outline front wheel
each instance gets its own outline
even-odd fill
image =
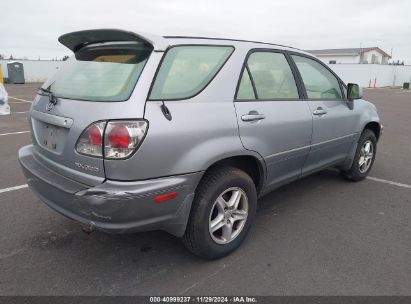
[[[225,168],[215,169],[207,173],[199,186],[195,196],[188,224],[183,240],[184,245],[194,254],[204,258],[212,259],[219,258],[228,254],[235,250],[242,242],[246,236],[252,224],[256,211],[257,195],[254,183],[250,176],[243,171],[236,168],[227,167]]]
[[[374,132],[366,128],[359,139],[358,145],[354,159],[351,168],[347,170],[341,172],[344,178],[353,181],[359,181],[365,179],[369,173],[373,165],[376,156],[377,140]]]

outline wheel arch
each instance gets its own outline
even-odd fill
[[[377,120],[368,120],[363,126],[361,130],[360,128],[356,138],[357,139],[353,143],[347,157],[345,161],[339,168],[343,170],[347,170],[351,167],[357,150],[358,142],[360,140],[361,136],[365,130],[370,130],[375,134],[377,141],[378,141],[381,135],[383,128],[382,124]]]
[[[380,123],[376,121],[370,121],[364,126],[363,131],[367,129],[373,131],[377,139],[377,141],[379,140],[381,133],[382,127]]]
[[[235,167],[247,173],[252,179],[256,187],[257,194],[260,194],[264,186],[266,174],[265,165],[263,160],[253,155],[242,154],[244,155],[236,155],[228,157],[223,158],[216,161],[209,165],[205,171],[203,177],[211,170],[221,167]]]

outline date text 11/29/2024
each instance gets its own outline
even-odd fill
[[[256,303],[258,302],[255,297],[241,296],[233,296],[229,297],[221,296],[197,296],[193,297],[187,296],[165,296],[161,297],[159,296],[157,297],[150,297],[150,303]]]

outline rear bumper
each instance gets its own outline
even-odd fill
[[[88,186],[67,178],[47,168],[34,157],[32,145],[23,147],[19,151],[19,160],[31,190],[45,203],[50,207],[65,216],[96,229],[113,233],[122,233],[146,230],[164,230],[176,236],[182,236],[185,230],[190,211],[195,189],[202,176],[202,172],[148,180],[128,182],[107,180],[95,187]],[[160,203],[155,202],[154,197],[171,192],[177,192],[177,197]]]

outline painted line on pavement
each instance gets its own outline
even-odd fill
[[[411,185],[400,183],[388,180],[378,178],[374,177],[367,177],[367,179],[378,182],[388,184],[395,186],[404,188],[411,189]]]
[[[5,133],[1,133],[0,136],[12,135],[17,134],[29,133],[31,131],[21,131],[17,132]]]
[[[27,183],[22,185],[17,186],[1,189],[0,190],[0,194],[3,193],[4,193],[17,190],[24,189],[28,187]]]
[[[411,189],[411,185],[395,182],[383,179],[372,177],[367,177],[367,179],[374,181],[383,183],[395,186],[404,188]],[[28,188],[28,185],[26,184],[22,184],[24,185],[19,185],[17,186],[0,189],[0,194],[12,191]]]
[[[19,101],[28,103],[32,103],[32,101],[27,100],[19,98],[13,97],[9,95],[8,98],[14,99]]]

